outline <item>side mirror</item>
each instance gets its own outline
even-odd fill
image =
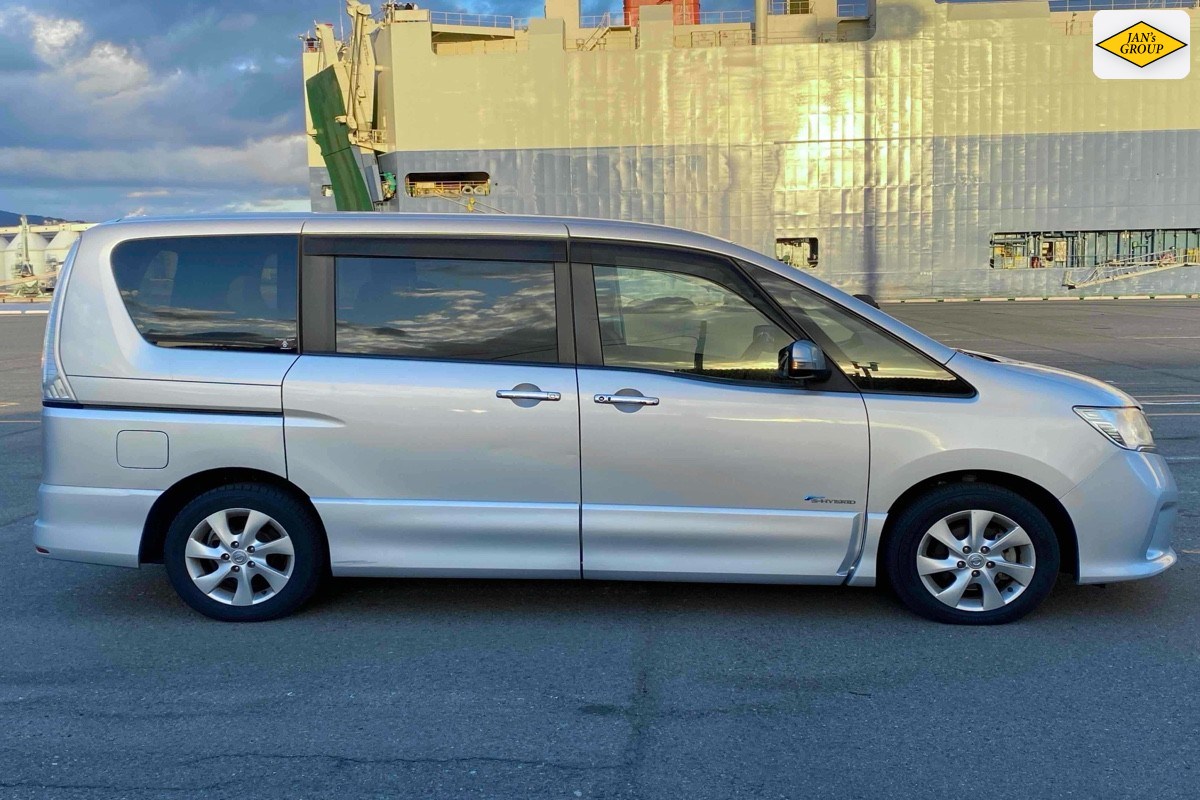
[[[854,297],[859,300],[877,309],[880,309],[880,305],[871,294],[855,294]]]
[[[821,380],[827,378],[831,374],[823,352],[813,341],[803,340],[796,340],[779,352],[779,370],[781,375],[793,379],[814,379]]]

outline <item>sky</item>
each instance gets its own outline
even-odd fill
[[[342,19],[343,0],[39,0],[0,0],[0,210],[93,221],[138,214],[308,209],[299,37],[317,21]],[[440,10],[542,16],[542,0],[428,0],[419,5]],[[710,0],[704,7],[752,7],[752,0]],[[585,0],[585,13],[601,13],[611,6],[604,0]]]

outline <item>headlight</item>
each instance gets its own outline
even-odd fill
[[[1131,450],[1144,451],[1153,450],[1155,446],[1150,425],[1141,409],[1134,407],[1106,408],[1097,407],[1074,407],[1075,412],[1097,430],[1120,447]]]

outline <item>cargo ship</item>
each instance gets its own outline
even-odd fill
[[[1200,75],[1176,80],[1111,80],[1093,75],[1093,10],[1077,0],[996,0],[992,2],[757,0],[743,11],[706,11],[697,0],[627,0],[622,10],[596,17],[581,16],[578,0],[546,0],[543,18],[455,14],[393,1],[374,8],[349,0],[347,21],[320,24],[302,40],[310,189],[313,210],[556,214],[655,222],[713,234],[788,261],[841,288],[890,299],[1200,294]],[[1194,33],[1199,13],[1186,8]]]

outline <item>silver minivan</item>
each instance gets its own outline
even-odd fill
[[[328,576],[564,578],[873,585],[884,580],[913,611],[942,622],[986,624],[1017,620],[1046,597],[1061,570],[1083,584],[1153,577],[1176,562],[1170,540],[1178,493],[1137,401],[1106,384],[1056,369],[951,349],[799,270],[725,241],[664,227],[582,219],[471,215],[308,214],[120,221],[86,231],[63,269],[47,326],[43,381],[45,465],[34,544],[47,557],[132,567],[161,562],[183,601],[221,620],[265,620],[297,610]]]

